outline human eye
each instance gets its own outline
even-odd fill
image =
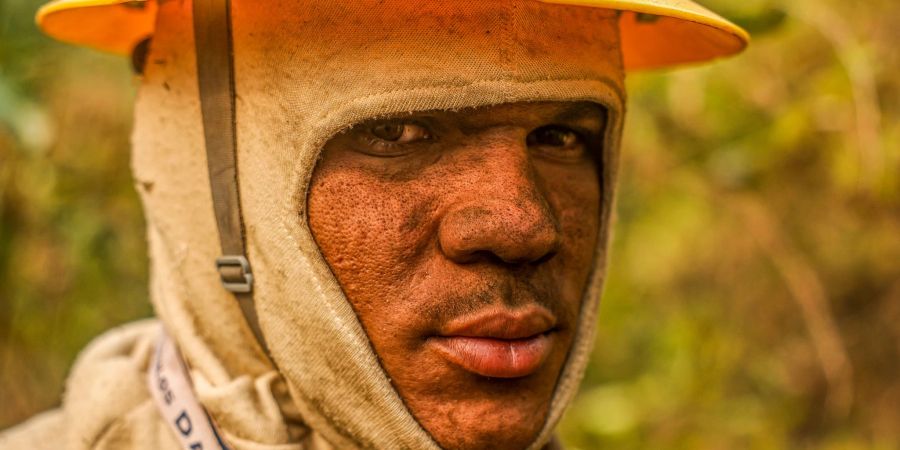
[[[586,154],[585,141],[580,133],[568,127],[555,125],[548,125],[536,129],[529,133],[526,140],[529,149],[536,152],[540,155],[565,162],[573,162],[582,160]]]
[[[408,121],[391,121],[378,122],[362,127],[364,152],[376,156],[400,156],[411,151],[415,144],[431,140],[433,136],[426,127],[417,123]]]

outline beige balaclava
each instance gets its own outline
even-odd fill
[[[197,84],[190,1],[160,1],[156,27],[136,105],[132,158],[136,181],[146,212],[152,264],[151,294],[159,319],[187,362],[199,398],[227,440],[235,449],[366,448],[393,449],[430,449],[438,447],[407,409],[382,369],[360,323],[316,245],[308,225],[305,206],[309,182],[323,144],[335,134],[362,120],[415,111],[456,109],[522,101],[593,101],[608,108],[609,122],[602,161],[602,224],[593,277],[585,295],[577,335],[555,392],[546,426],[531,448],[544,446],[579,384],[594,337],[595,316],[603,278],[624,105],[624,79],[615,11],[526,1],[464,0],[449,2],[413,2],[401,0],[357,0],[346,2],[270,0],[232,2],[239,181],[248,254],[255,278],[254,296],[261,326],[277,369],[272,366],[251,332],[233,296],[222,288],[213,261],[221,255],[211,201]],[[79,360],[67,390],[62,420],[72,421],[65,439],[69,448],[167,448],[175,444],[143,386],[148,355],[159,333],[158,322],[147,322],[114,332],[91,347]],[[123,385],[113,395],[97,379]],[[116,404],[94,412],[98,396]]]

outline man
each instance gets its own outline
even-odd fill
[[[41,10],[38,21],[48,33],[65,40],[134,55],[143,72],[135,113],[132,165],[147,217],[152,265],[152,297],[159,320],[125,326],[98,339],[81,355],[68,382],[62,408],[37,417],[0,438],[3,448],[227,448],[244,449],[359,448],[538,449],[550,445],[554,427],[578,386],[589,353],[604,270],[624,109],[624,70],[702,60],[735,53],[747,44],[744,32],[689,1],[493,1],[414,2],[399,0],[324,2],[278,0],[221,2],[215,0],[139,2],[60,0]]]

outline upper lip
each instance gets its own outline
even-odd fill
[[[445,337],[469,337],[511,340],[530,338],[551,331],[556,325],[556,319],[553,314],[543,307],[534,304],[515,309],[495,308],[451,320],[440,329],[439,335]]]

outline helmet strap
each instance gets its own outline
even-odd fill
[[[193,14],[199,93],[210,184],[214,211],[219,234],[222,254],[215,262],[223,287],[235,295],[246,321],[262,348],[268,353],[268,349],[260,327],[252,293],[253,279],[250,264],[246,256],[244,228],[242,219],[237,169],[235,95],[232,37],[230,11],[230,0],[193,0]]]

